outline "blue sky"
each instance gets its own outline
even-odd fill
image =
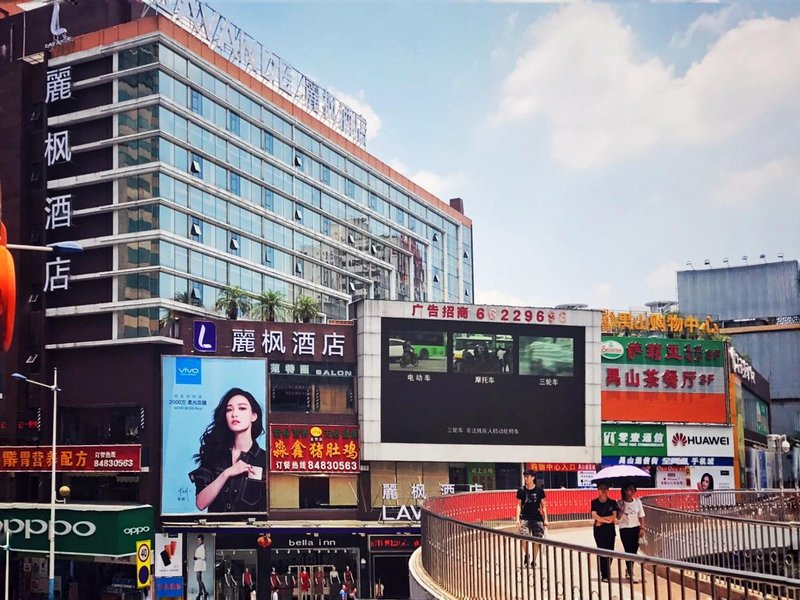
[[[711,4],[662,3],[562,4],[471,2],[256,2],[212,1],[211,5],[304,73],[347,98],[369,121],[368,150],[441,198],[462,197],[474,225],[476,302],[541,306],[579,302],[598,308],[636,308],[653,299],[676,299],[675,273],[690,261],[701,270],[706,259],[719,268],[727,256],[731,266],[757,262],[763,253],[769,261],[800,258],[800,6],[795,3]]]

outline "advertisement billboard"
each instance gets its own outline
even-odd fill
[[[360,472],[360,461],[359,430],[357,426],[329,425],[281,425],[270,425],[270,471],[278,473],[299,473],[356,474]]]
[[[383,318],[382,323],[381,441],[406,443],[571,446],[584,446],[585,434],[585,328],[565,325],[542,325],[521,323],[492,323]]]
[[[724,345],[722,341],[642,338],[603,336],[601,346],[602,421],[645,421],[709,423],[724,424],[728,422],[726,398],[726,371],[724,365]]]
[[[163,356],[162,361],[162,514],[231,513],[267,513],[266,403],[266,360],[260,359],[220,358],[203,356]]]
[[[135,444],[105,445],[61,446],[56,447],[56,470],[75,472],[141,472],[141,445]],[[52,463],[52,449],[48,446],[14,446],[3,447],[0,459],[3,471],[50,471]]]
[[[621,423],[604,423],[601,428],[602,440],[603,463],[616,462],[614,457],[628,457],[634,459],[633,464],[654,465],[724,465],[733,464],[734,450],[734,432],[732,427],[716,426],[663,425],[651,424],[636,425]]]
[[[153,552],[154,556],[155,570],[155,577],[159,578],[164,577],[180,577],[183,572],[183,542],[181,534],[170,534],[156,533]]]
[[[721,490],[730,490],[735,488],[733,467],[689,467],[690,488],[702,491]]]

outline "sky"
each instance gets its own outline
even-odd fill
[[[800,3],[572,3],[397,1],[210,1],[208,3],[292,65],[336,94],[368,119],[368,151],[444,200],[461,196],[474,228],[475,298],[476,303],[541,306],[583,302],[593,308],[632,309],[654,300],[677,300],[676,271],[687,269],[719,268],[770,261],[800,259]]]

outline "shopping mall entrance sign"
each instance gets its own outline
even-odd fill
[[[56,550],[58,554],[116,557],[131,556],[135,554],[137,541],[153,540],[154,518],[153,508],[149,505],[133,506],[112,506],[71,504],[68,508],[57,507],[55,520]],[[48,537],[49,505],[26,503],[0,503],[0,538],[5,539],[5,532],[9,532],[11,548],[16,551],[48,553],[49,549]]]

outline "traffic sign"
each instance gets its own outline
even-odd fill
[[[151,573],[151,544],[149,540],[136,542],[136,558],[137,588],[146,588],[150,587]]]

